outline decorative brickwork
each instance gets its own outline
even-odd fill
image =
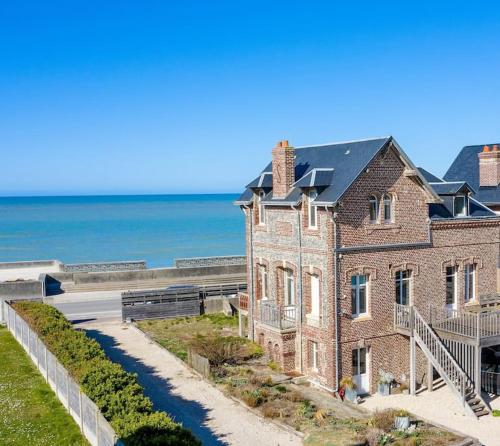
[[[409,337],[395,332],[393,316],[396,299],[396,272],[410,270],[410,299],[424,317],[428,317],[430,305],[444,306],[446,301],[446,266],[457,266],[457,298],[459,311],[465,304],[465,265],[476,264],[476,295],[495,293],[497,289],[497,262],[500,239],[500,219],[460,219],[445,221],[429,221],[428,194],[394,148],[389,148],[375,157],[342,197],[338,208],[318,208],[316,230],[308,229],[307,200],[295,209],[288,207],[266,206],[266,231],[254,228],[250,247],[249,217],[247,211],[247,254],[254,257],[254,301],[253,316],[249,315],[249,323],[254,327],[256,338],[268,355],[287,371],[300,371],[327,388],[335,389],[338,378],[352,374],[352,349],[366,348],[368,353],[369,391],[375,391],[380,370],[393,373],[397,380],[404,381],[409,378]],[[296,302],[302,305],[296,310],[297,328],[281,330],[269,326],[259,320],[259,290],[262,284],[256,272],[261,264],[268,268],[269,299],[283,305],[284,289],[283,269],[293,270]],[[367,275],[367,314],[357,318],[352,318],[351,277],[356,274]],[[392,218],[390,222],[370,222],[369,196],[381,197],[389,193],[392,198]],[[311,311],[311,274],[319,276],[320,314],[319,323],[311,323],[307,316]],[[285,170],[282,163],[280,174],[285,181],[274,185],[274,196],[283,195],[289,184],[291,169]],[[417,355],[417,378],[420,383],[425,377],[427,363],[419,349]],[[279,147],[273,151],[273,161],[277,159],[286,166],[292,160],[286,158],[287,148]],[[314,368],[311,348],[317,348]],[[338,307],[338,333],[335,313],[336,303]],[[273,181],[279,178],[273,167]],[[339,362],[338,374],[336,368],[337,357]],[[335,272],[335,259],[337,263],[337,276]]]

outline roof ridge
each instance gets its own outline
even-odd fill
[[[392,137],[390,134],[389,136],[377,137],[368,138],[355,140],[349,140],[337,142],[333,142],[314,145],[307,145],[294,147],[295,149],[299,149],[317,147],[324,147],[328,146],[346,144],[351,143],[362,142],[378,140],[386,140]]]

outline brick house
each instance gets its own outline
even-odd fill
[[[272,151],[272,160],[235,203],[244,211],[246,222],[248,293],[240,296],[241,306],[248,313],[248,336],[263,346],[267,354],[287,372],[297,372],[307,376],[312,383],[331,391],[337,390],[342,377],[352,376],[360,393],[375,393],[380,370],[392,373],[398,382],[407,382],[414,393],[417,385],[425,383],[432,391],[432,378],[438,372],[463,401],[465,410],[472,414],[487,413],[481,394],[481,352],[483,348],[500,343],[500,328],[495,311],[485,314],[478,310],[479,296],[496,295],[500,217],[474,197],[475,191],[466,181],[446,182],[415,166],[393,138],[383,138],[295,148],[282,140]],[[484,337],[486,324],[490,329]]]

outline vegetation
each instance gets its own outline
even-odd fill
[[[31,444],[39,446],[51,446],[55,445],[68,446],[82,446],[88,444],[81,434],[79,428],[56,397],[50,387],[45,381],[19,344],[5,328],[0,327],[0,444],[12,446],[23,446]]]
[[[100,409],[117,434],[127,446],[163,445],[167,446],[171,445],[190,446],[200,444],[189,431],[171,420],[165,413],[153,411],[152,403],[144,394],[135,374],[126,372],[121,366],[109,360],[100,346],[96,341],[89,338],[82,332],[73,329],[71,325],[58,310],[45,304],[34,302],[15,302],[14,308],[40,336],[48,348],[58,359],[80,385],[82,389]]]
[[[458,438],[450,433],[421,422],[413,432],[399,432],[394,430],[395,416],[406,413],[402,411],[384,411],[375,413],[371,418],[361,409],[344,410],[345,406],[339,401],[324,393],[318,398],[313,397],[308,386],[280,382],[283,378],[278,364],[263,357],[261,347],[250,341],[237,337],[237,319],[219,314],[213,314],[195,317],[166,320],[140,321],[137,325],[160,344],[182,359],[186,361],[188,348],[209,359],[210,364],[211,378],[218,387],[228,394],[260,412],[264,417],[277,420],[307,434],[305,444],[309,446],[337,445],[342,446],[351,444],[409,446],[444,446],[452,443]],[[356,389],[352,377],[345,377],[340,384],[347,388]],[[352,411],[359,413],[359,418],[353,418]]]

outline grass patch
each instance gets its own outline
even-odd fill
[[[4,445],[17,446],[35,445],[40,446],[51,446],[55,445],[68,446],[88,445],[87,441],[83,438],[77,425],[61,404],[23,349],[17,342],[6,328],[0,326],[0,443]]]
[[[192,317],[185,317],[173,319],[160,320],[138,321],[137,326],[142,330],[147,333],[157,342],[172,353],[184,361],[186,361],[188,347],[191,343],[195,342],[196,338],[216,336],[220,335],[225,336],[237,336],[238,332],[238,318],[235,316],[227,316],[221,313],[208,314]]]
[[[283,382],[278,379],[273,384],[273,376],[280,378],[280,368],[278,364],[263,357],[258,358],[262,351],[261,347],[245,339],[237,338],[237,318],[218,314],[212,314],[195,317],[137,322],[138,326],[159,343],[181,359],[186,360],[188,346],[209,359],[211,366],[211,379],[226,393],[259,411],[264,417],[282,422],[306,434],[305,446],[381,445],[408,446],[446,446],[454,443],[458,438],[451,433],[420,423],[413,433],[399,433],[394,430],[394,417],[399,411],[380,411],[371,416],[362,414],[359,419],[350,418],[341,410],[342,404],[334,409],[319,398],[315,403],[308,387]]]

